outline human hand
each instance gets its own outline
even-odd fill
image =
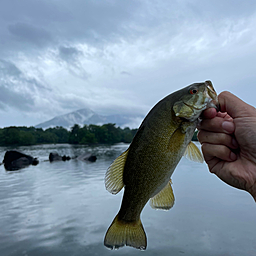
[[[253,107],[247,104],[229,92],[222,92],[218,97],[220,105],[221,113],[212,108],[205,110],[203,114],[203,119],[201,123],[198,127],[198,139],[202,146],[202,150],[205,160],[208,165],[210,171],[218,176],[221,180],[234,187],[248,191],[256,202],[256,109]]]

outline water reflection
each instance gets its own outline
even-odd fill
[[[154,255],[255,255],[256,245],[255,241],[256,233],[256,213],[255,204],[248,194],[228,187],[208,172],[205,165],[190,162],[183,158],[173,176],[173,185],[176,201],[173,209],[166,212],[153,210],[147,205],[142,214],[142,219],[148,238],[148,248],[144,253],[131,248],[123,248],[115,252],[107,250],[103,245],[103,240],[106,230],[119,209],[122,193],[114,196],[106,191],[104,185],[104,175],[107,168],[110,164],[129,145],[119,144],[114,146],[101,146],[93,147],[62,145],[49,145],[18,148],[20,151],[38,158],[40,162],[38,166],[32,166],[16,172],[6,172],[3,166],[0,167],[0,205],[1,209],[0,222],[0,255],[8,256],[25,255],[135,255],[143,254]],[[97,162],[89,164],[76,159],[66,162],[46,162],[51,151],[72,156],[87,152],[97,155]],[[3,159],[6,148],[1,148],[0,155]]]

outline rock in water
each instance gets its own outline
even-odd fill
[[[62,157],[57,153],[52,153],[52,151],[49,155],[49,160],[50,162],[57,161],[61,161],[62,159]]]
[[[29,166],[30,165],[37,165],[39,162],[37,158],[33,158],[32,156],[27,155],[15,150],[9,150],[11,151],[6,151],[3,162],[4,164],[5,169],[9,171],[13,171],[21,169]]]
[[[86,153],[84,154],[79,156],[78,159],[82,161],[85,161],[94,162],[98,159],[97,158],[96,156],[89,153],[90,154]]]

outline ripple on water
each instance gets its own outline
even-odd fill
[[[15,172],[6,172],[3,166],[0,166],[0,254],[5,256],[32,255],[59,255],[63,256],[70,255],[113,255],[112,251],[107,251],[103,245],[103,239],[105,232],[118,210],[122,199],[122,192],[115,196],[107,192],[104,185],[104,176],[108,167],[115,158],[127,149],[128,145],[121,144],[112,146],[98,146],[44,145],[29,147],[21,147],[20,151],[39,157],[40,164]],[[151,255],[228,255],[237,256],[244,255],[251,256],[255,254],[256,221],[255,217],[256,211],[255,206],[249,195],[244,192],[233,189],[225,185],[207,171],[206,165],[196,164],[183,159],[180,163],[172,178],[174,192],[176,199],[174,207],[169,212],[154,211],[147,204],[142,214],[142,219],[148,238],[148,250],[142,254]],[[75,159],[67,162],[61,162],[51,163],[46,161],[51,151],[72,156],[90,152],[97,155],[97,161],[93,163],[83,162]],[[142,255],[139,251],[129,248],[123,248],[118,251],[118,255]],[[5,148],[0,149],[0,157],[4,155]]]

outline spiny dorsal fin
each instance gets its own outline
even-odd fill
[[[126,150],[126,151],[122,153],[119,157],[115,159],[108,169],[105,176],[105,186],[107,190],[108,191],[113,194],[117,194],[123,187],[124,186],[123,179],[123,173],[124,167],[129,149]]]
[[[164,188],[157,194],[152,198],[150,200],[150,205],[153,209],[157,209],[168,210],[174,205],[175,198],[174,197],[173,191],[171,185],[172,184],[171,179]]]
[[[184,154],[185,157],[193,161],[203,163],[204,161],[204,159],[200,151],[196,145],[191,141],[188,145]]]

